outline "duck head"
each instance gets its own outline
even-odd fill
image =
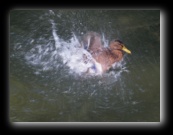
[[[130,54],[131,54],[131,51],[126,48],[122,41],[118,40],[115,40],[110,43],[110,48],[112,51],[115,50],[122,50],[127,53]]]

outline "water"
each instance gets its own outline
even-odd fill
[[[131,11],[121,10],[35,10],[14,10],[10,12],[10,52],[9,56],[10,72],[10,87],[9,91],[10,96],[9,117],[11,122],[160,122],[160,11],[156,10],[149,11],[135,10]],[[100,33],[105,46],[107,46],[112,39],[119,38],[125,43],[126,47],[132,51],[132,55],[125,55],[124,59],[113,67],[110,71],[102,75],[98,74],[93,71],[92,74],[84,74],[88,67],[92,66],[92,58],[89,53],[80,46],[80,39],[87,31],[94,31]],[[87,64],[82,62],[82,54],[86,54],[90,59]]]

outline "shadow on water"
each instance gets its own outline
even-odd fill
[[[97,122],[160,122],[160,11],[155,10],[149,11],[135,10],[131,11],[107,10],[43,10],[31,11],[13,10],[10,14],[10,76],[10,116],[10,122]],[[57,49],[55,38],[52,33],[53,29],[52,20],[56,29],[56,35],[61,39],[58,44],[74,45],[76,41],[74,37],[79,38],[88,31],[95,31],[103,35],[106,43],[115,38],[123,40],[127,47],[132,51],[132,55],[125,55],[123,61],[116,67],[101,76],[92,76],[88,77],[74,72],[64,63],[63,59],[71,60],[68,52],[60,58],[59,54],[66,51]]]

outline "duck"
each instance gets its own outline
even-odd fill
[[[115,39],[110,42],[109,47],[104,47],[103,44],[102,40],[101,35],[95,32],[89,32],[85,34],[82,39],[82,43],[84,48],[85,49],[90,53],[96,63],[100,64],[101,68],[101,72],[104,73],[108,71],[112,66],[114,64],[117,62],[120,62],[122,60],[125,53],[130,54],[131,54],[131,51],[125,47],[124,43],[120,40],[119,39]],[[94,67],[95,69],[95,66]]]

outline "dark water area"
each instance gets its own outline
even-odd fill
[[[10,122],[160,122],[160,10],[12,10],[9,15],[10,16],[9,55],[9,117]],[[55,38],[52,33],[54,26],[56,29],[56,33],[60,39],[60,43],[68,44],[73,44],[77,41],[71,41],[71,38],[75,36],[79,38],[88,31],[95,31],[105,36],[105,41],[109,42],[113,39],[117,38],[122,40],[126,46],[133,53],[130,55],[125,55],[123,61],[119,64],[118,69],[113,69],[102,76],[96,76],[88,77],[71,72],[71,69],[64,64],[62,58],[58,56]],[[62,51],[63,55],[68,57],[69,54]]]

